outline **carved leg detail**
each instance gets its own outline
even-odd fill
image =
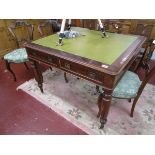
[[[6,67],[9,72],[13,75],[14,81],[16,81],[16,77],[15,74],[12,70],[10,66],[10,63],[6,60],[5,59],[6,65]]]
[[[64,72],[64,74],[65,82],[68,83],[68,78],[67,80],[66,72]]]
[[[43,93],[43,78],[38,62],[32,61],[31,61],[31,65],[33,69],[35,77],[35,79],[38,83],[38,87],[39,87],[42,93]]]
[[[24,62],[24,64],[27,70],[29,70],[29,68],[26,62]]]

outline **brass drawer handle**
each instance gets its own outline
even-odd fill
[[[46,58],[48,59],[48,61],[52,62],[54,60],[50,57]]]
[[[88,75],[89,77],[95,79],[96,75],[95,73],[91,72],[89,72]]]
[[[64,65],[65,68],[70,69],[70,64],[66,63]]]
[[[34,52],[32,52],[32,55],[34,56],[38,55]]]

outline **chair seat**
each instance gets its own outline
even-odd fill
[[[19,63],[25,62],[28,61],[28,56],[25,48],[18,48],[20,49],[16,49],[9,53],[4,56],[4,60],[7,60],[8,62]]]
[[[112,96],[116,98],[127,98],[125,99],[135,98],[137,95],[138,90],[141,84],[141,82],[137,74],[134,73],[130,71],[127,71],[117,85],[114,90]]]

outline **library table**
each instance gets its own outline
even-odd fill
[[[142,36],[112,33],[106,33],[108,37],[102,38],[102,32],[78,27],[74,27],[71,29],[80,33],[79,37],[67,39],[68,38],[63,38],[63,46],[57,46],[58,38],[59,40],[58,34],[55,34],[41,38],[31,42],[27,42],[25,45],[28,55],[30,61],[34,71],[34,75],[40,89],[43,93],[43,79],[42,74],[40,70],[40,63],[41,63],[58,68],[66,72],[87,80],[92,82],[96,85],[101,86],[104,92],[100,109],[102,109],[99,117],[102,129],[107,121],[108,111],[109,113],[112,98],[112,94],[113,90],[123,75],[129,68],[139,53],[140,49],[146,38]]]

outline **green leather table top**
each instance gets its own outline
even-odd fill
[[[76,55],[83,57],[103,63],[110,65],[130,46],[137,38],[136,36],[125,35],[121,34],[111,33],[106,33],[107,35],[106,39],[101,37],[101,32],[99,31],[95,31],[82,28],[74,27],[76,28],[72,28],[72,30],[80,32],[81,36],[75,38],[71,38],[69,39],[63,38],[63,41],[64,45],[60,46],[55,45],[57,41],[58,43],[58,34],[51,35],[37,40],[33,41],[33,43],[47,47],[59,50]]]

